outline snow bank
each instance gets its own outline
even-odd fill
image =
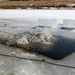
[[[14,45],[19,47],[28,49],[31,48],[29,49],[33,48],[37,49],[38,47],[42,49],[45,48],[46,49],[51,46],[53,45],[56,40],[51,34],[50,31],[50,29],[45,27],[46,28],[42,28],[36,27],[36,29],[32,29],[32,31],[28,31],[21,33],[17,33],[9,34],[3,38],[1,38],[5,41],[0,41],[0,42],[4,42],[6,44],[10,46],[14,46]]]
[[[43,30],[36,29],[36,33],[34,29],[32,32],[28,32],[23,35],[22,38],[18,39],[18,42],[16,43],[20,44],[24,44],[37,43],[48,44],[52,44],[51,40],[52,42],[52,38],[54,41],[55,38],[50,34],[52,33],[50,33],[48,28],[44,28]]]

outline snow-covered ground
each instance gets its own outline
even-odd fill
[[[0,18],[2,19],[3,18],[7,18],[5,19],[10,18],[23,18],[21,19],[25,18],[29,18],[27,17],[32,18],[36,18],[34,17],[38,18],[36,17],[41,18],[58,18],[71,19],[75,19],[75,14],[74,16],[75,11],[73,10],[39,10],[41,9],[35,10],[24,10],[10,9],[1,9],[0,12]]]

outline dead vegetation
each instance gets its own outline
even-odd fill
[[[1,1],[0,4],[0,8],[8,9],[12,9],[19,8],[25,9],[29,7],[31,8],[35,8],[40,9],[41,8],[42,10],[42,7],[71,7],[67,5],[73,3],[74,5],[75,2],[73,0],[72,2],[66,1],[62,2],[61,0],[60,2],[58,1],[54,2],[56,1]]]

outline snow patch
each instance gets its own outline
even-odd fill
[[[20,44],[29,44],[29,43],[26,36],[23,37],[19,39],[18,39],[17,43]]]

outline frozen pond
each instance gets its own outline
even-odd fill
[[[22,59],[14,58],[15,57],[10,57],[2,56],[0,55],[0,74],[3,75],[13,75],[11,74],[16,75],[27,75],[34,74],[39,75],[37,74],[42,75],[74,75],[75,73],[75,69],[70,68],[66,67],[52,65],[44,62],[36,61]],[[55,60],[53,60],[44,56],[33,53],[26,52],[21,50],[21,49],[10,47],[2,45],[0,45],[0,54],[5,54],[9,55],[8,54],[10,55],[22,57],[26,58],[27,57],[28,58],[42,60],[40,59],[45,59],[46,61],[59,64],[63,65],[72,66],[74,67],[75,66],[74,62],[75,63],[74,59],[75,61],[75,54],[74,53],[65,58],[65,59],[57,61]],[[30,68],[31,67],[33,68]]]
[[[63,10],[52,10],[54,11],[46,10],[1,10],[0,13],[0,42],[4,42],[6,43],[5,45],[1,44],[0,45],[0,75],[75,75],[75,28],[75,11]],[[51,64],[44,62],[45,61],[50,62],[55,64]],[[5,56],[1,54],[9,55],[10,56]],[[62,66],[61,65],[66,65],[66,67]],[[16,47],[13,45],[19,45]],[[43,60],[41,61],[36,61],[36,60]],[[29,48],[27,49],[27,51],[25,47]],[[15,58],[17,57],[22,57],[20,58]],[[20,59],[22,58],[27,58],[25,59]],[[57,64],[60,64],[58,65],[54,65]],[[33,60],[33,59],[37,59],[35,60]],[[60,28],[63,27],[65,28]],[[27,60],[30,59],[31,59],[31,60]],[[10,46],[11,44],[12,46]],[[65,14],[67,15],[64,15]],[[38,34],[40,35],[37,35]],[[6,41],[3,41],[4,40]],[[33,44],[34,43],[36,44]],[[22,48],[23,47],[25,48]],[[60,59],[62,60],[59,60]]]

